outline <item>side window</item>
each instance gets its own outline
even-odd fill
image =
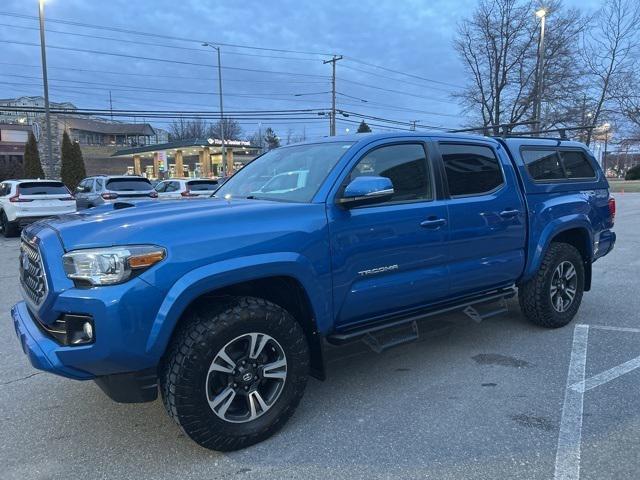
[[[583,152],[575,150],[568,150],[566,151],[560,151],[560,155],[568,178],[594,178],[596,175],[591,164]]]
[[[161,193],[165,192],[167,185],[167,183],[165,182],[160,182],[154,188],[156,192]]]
[[[175,192],[179,190],[179,183],[174,181],[170,181],[172,182],[167,182],[165,188],[164,192]]]
[[[430,169],[427,160],[424,148],[421,144],[402,144],[377,148],[369,152],[359,161],[350,174],[349,181],[360,176],[378,176],[387,177],[392,181],[395,192],[390,202],[404,202],[418,200],[433,200],[433,192]]]
[[[104,180],[102,179],[97,179],[96,182],[96,191],[102,191],[103,189],[104,184]]]
[[[440,147],[445,168],[450,196],[478,195],[490,192],[503,184],[503,176],[499,161],[491,148],[484,146],[442,143]]]
[[[0,185],[0,197],[3,197],[7,195],[8,194],[10,189],[8,184],[3,184],[5,183],[1,184]]]
[[[539,150],[527,149],[522,151],[522,157],[528,172],[532,179],[539,181],[544,180],[549,180],[564,179],[565,175],[563,170],[556,150]]]

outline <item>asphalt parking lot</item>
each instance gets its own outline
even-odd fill
[[[220,479],[301,478],[306,480],[332,478],[535,479],[563,478],[570,479],[637,478],[640,467],[640,297],[640,194],[617,194],[617,249],[594,265],[593,290],[585,295],[579,314],[571,325],[553,332],[527,324],[512,299],[509,313],[477,323],[459,313],[438,318],[419,342],[402,346],[378,355],[357,344],[331,352],[327,382],[311,381],[297,413],[278,435],[252,448],[226,455],[205,450],[190,441],[166,415],[160,401],[139,405],[121,405],[111,402],[93,382],[75,382],[33,370],[21,350],[10,319],[10,306],[20,299],[17,283],[17,239],[0,239],[0,479],[143,478]]]

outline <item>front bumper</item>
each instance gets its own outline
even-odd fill
[[[94,378],[94,375],[76,368],[63,364],[57,353],[61,346],[56,342],[40,330],[28,309],[25,302],[21,302],[13,306],[11,312],[16,333],[22,347],[23,351],[28,357],[33,366],[38,369],[66,377],[78,380],[86,380]],[[76,348],[87,348],[85,347],[73,347]]]

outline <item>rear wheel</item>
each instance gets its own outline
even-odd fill
[[[296,320],[284,309],[266,300],[250,297],[241,297],[215,312],[204,307],[193,310],[185,320],[185,326],[176,337],[167,355],[161,375],[161,391],[166,409],[190,438],[206,448],[223,451],[240,449],[264,440],[280,429],[293,413],[305,389],[309,366],[309,355],[305,335]]]
[[[10,222],[6,216],[5,212],[0,212],[0,229],[5,237],[13,237],[17,235],[18,231],[18,225],[14,222]]]
[[[540,268],[534,277],[519,287],[519,301],[522,312],[532,323],[549,328],[558,328],[566,325],[573,319],[580,305],[584,289],[584,261],[578,250],[574,246],[563,243],[552,243],[545,255]]]

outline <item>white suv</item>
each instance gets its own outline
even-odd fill
[[[0,229],[5,237],[15,236],[21,227],[46,217],[70,213],[76,211],[75,199],[65,185],[61,181],[41,180],[28,180],[6,180],[0,183]]]
[[[159,182],[155,187],[159,199],[162,200],[188,198],[203,198],[210,197],[214,191],[218,189],[222,183],[215,179],[170,179]]]

